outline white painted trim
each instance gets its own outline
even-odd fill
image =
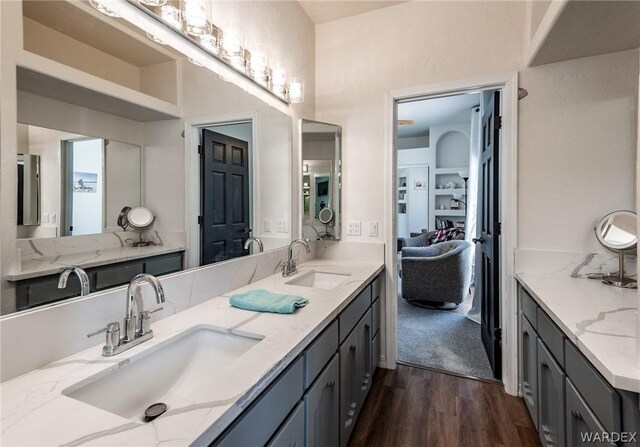
[[[200,267],[200,230],[197,219],[200,214],[200,157],[196,149],[199,143],[199,132],[202,127],[231,124],[241,122],[252,122],[252,145],[250,171],[253,184],[259,184],[258,172],[254,169],[258,164],[258,151],[257,137],[258,115],[256,111],[249,112],[221,115],[185,120],[184,128],[185,148],[185,219],[187,252],[185,258],[186,265],[185,269]],[[259,224],[260,220],[257,194],[252,194],[253,226]]]
[[[405,89],[388,92],[385,99],[385,191],[384,199],[385,213],[385,242],[387,249],[385,253],[386,274],[385,291],[386,302],[383,316],[385,335],[384,354],[387,368],[395,369],[397,361],[397,267],[396,247],[397,241],[395,189],[397,157],[395,120],[397,116],[397,101],[429,97],[441,97],[464,91],[476,91],[494,89],[502,89],[503,142],[500,161],[501,185],[501,212],[502,232],[501,257],[501,311],[503,338],[502,354],[503,372],[503,382],[507,393],[515,395],[518,391],[518,353],[516,284],[514,274],[514,255],[517,244],[517,143],[518,73],[513,73],[503,74]]]

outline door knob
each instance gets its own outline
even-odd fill
[[[250,229],[252,228],[246,227],[241,230],[246,234],[248,234],[252,232],[254,230]]]
[[[473,238],[472,241],[474,243],[478,243],[482,244],[485,240],[481,237],[479,238]]]

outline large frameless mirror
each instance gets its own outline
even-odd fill
[[[15,248],[2,267],[2,315],[80,296],[81,287],[72,276],[64,289],[57,289],[61,269],[72,264],[87,270],[91,293],[121,286],[141,271],[160,276],[287,246],[292,238],[292,119],[284,102],[246,89],[245,85],[202,66],[174,46],[164,45],[127,20],[98,13],[88,2],[66,1],[22,1],[24,50],[32,63],[16,68],[18,146],[2,150],[15,151],[21,196],[12,225],[16,235]]]
[[[337,240],[341,238],[341,127],[337,125],[307,120],[301,120],[302,160],[302,229],[304,237],[318,240],[322,239]]]

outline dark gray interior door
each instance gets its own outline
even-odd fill
[[[501,356],[500,297],[500,267],[499,263],[500,243],[499,200],[499,159],[501,119],[499,110],[500,104],[499,92],[495,92],[482,118],[482,150],[480,161],[478,207],[478,214],[477,218],[479,237],[474,240],[478,245],[476,252],[476,277],[478,281],[476,293],[481,293],[481,333],[483,344],[487,353],[495,378],[500,379],[502,371]]]
[[[205,129],[202,131],[201,160],[202,210],[201,227],[201,264],[204,265],[250,254],[244,248],[244,242],[250,234],[249,221],[249,188],[248,143],[243,141]]]

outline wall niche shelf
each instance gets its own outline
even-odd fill
[[[57,100],[141,122],[146,122],[180,118],[180,109],[175,105],[150,96],[45,58],[36,54],[23,51],[20,56],[17,72],[17,86],[20,90]]]
[[[124,116],[139,121],[161,120],[179,115],[180,100],[178,90],[178,55],[134,32],[115,20],[102,15],[84,2],[52,1],[23,1],[23,50],[19,56],[19,65],[30,70],[70,84],[59,84],[65,94],[72,94],[76,102],[63,98],[53,98],[95,109],[93,105],[76,103],[82,96],[78,89],[69,85],[88,88],[82,94],[91,96],[88,89],[162,113],[154,117],[139,118],[132,116]],[[85,103],[95,103],[110,102],[107,98],[89,98]],[[53,96],[34,91],[35,86],[30,89],[18,87],[23,90],[49,97]],[[48,87],[54,86],[49,79]],[[111,111],[96,109],[102,111],[115,114]],[[60,96],[64,93],[53,93]]]
[[[435,215],[438,216],[438,215],[443,216],[460,216],[464,217],[466,211],[462,210],[456,210],[446,209],[444,210],[438,209],[435,210]]]
[[[435,189],[435,195],[447,195],[451,196],[459,194],[463,196],[465,195],[465,191],[464,188],[446,188],[442,189]]]

